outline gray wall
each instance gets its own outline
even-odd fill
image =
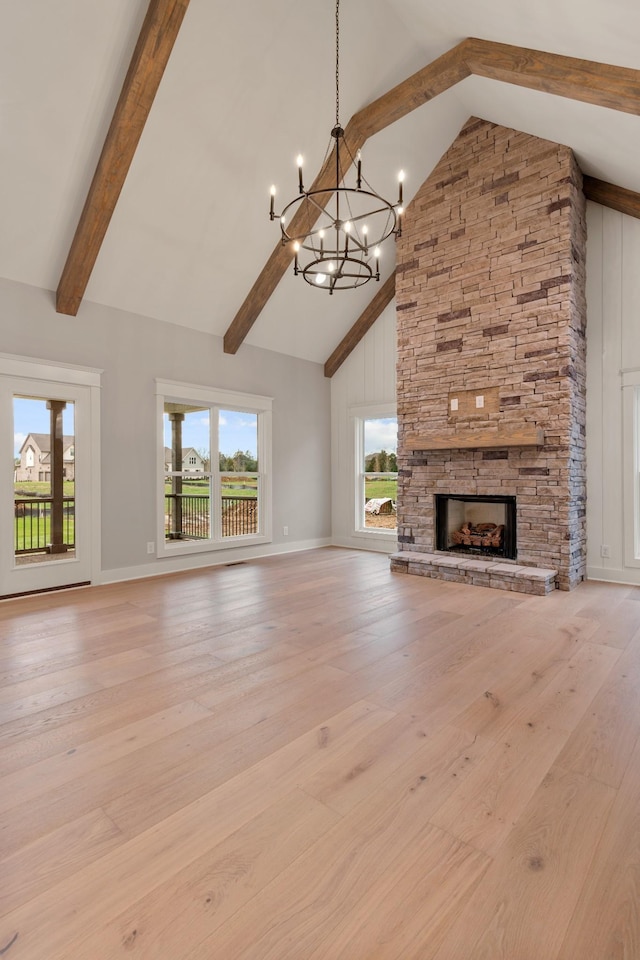
[[[102,539],[102,570],[110,572],[144,566],[144,574],[163,571],[171,561],[157,560],[146,555],[146,543],[156,539],[156,434],[155,377],[273,396],[273,545],[260,546],[259,554],[311,544],[330,537],[330,384],[321,365],[244,345],[235,356],[224,355],[221,338],[84,301],[76,318],[56,314],[52,292],[0,279],[0,352],[103,369],[101,409]],[[229,549],[208,554],[211,562],[229,562],[237,552]],[[285,524],[290,530],[287,538],[281,534]]]

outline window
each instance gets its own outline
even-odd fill
[[[158,536],[159,554],[189,553],[251,543],[268,542],[271,538],[271,398],[162,381],[157,381],[158,416],[159,422],[160,521],[162,529]]]
[[[354,417],[355,429],[356,469],[356,489],[355,504],[356,510],[355,533],[371,536],[396,537],[397,525],[397,416],[385,415],[386,409],[371,409],[371,415],[362,415]]]
[[[640,567],[640,371],[625,371],[622,376],[623,398],[623,465],[624,487],[623,511],[624,547],[624,566],[629,567]],[[603,544],[600,549],[601,558],[610,560],[611,542],[602,531]]]

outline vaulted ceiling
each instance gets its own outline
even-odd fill
[[[302,151],[309,172],[316,173],[324,157],[334,116],[334,0],[248,0],[243,4],[190,0],[164,73],[86,287],[85,299],[224,336],[277,243],[279,230],[268,219],[269,185],[276,183],[282,198],[296,191],[295,156]],[[0,51],[0,210],[0,276],[56,291],[149,4],[146,0],[23,0],[4,12]],[[386,0],[341,0],[341,118],[344,124],[371,102],[470,36],[638,70],[640,66],[640,7],[635,0],[495,1],[482,5],[473,0]],[[585,174],[640,193],[640,116],[480,75],[476,71],[368,139],[363,152],[367,177],[380,192],[395,196],[397,170],[406,170],[405,198],[415,192],[471,114],[572,146]],[[247,343],[323,363],[363,312],[382,287],[374,284],[330,297],[287,272],[247,333]],[[385,251],[384,276],[392,272],[393,245]]]

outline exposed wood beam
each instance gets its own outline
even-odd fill
[[[640,218],[640,194],[624,188],[585,175],[583,179],[583,189],[587,199],[636,218]]]
[[[188,6],[190,0],[150,0],[149,5],[102,151],[61,277],[56,296],[57,312],[76,316],[153,102]]]
[[[367,139],[408,114],[453,86],[471,74],[465,56],[467,41],[463,41],[452,49],[409,77],[355,114],[354,119]]]
[[[360,146],[369,138],[470,75],[482,76],[625,112],[640,115],[640,71],[478,39],[468,38],[355,114],[351,121],[357,125]],[[288,250],[278,244],[224,336],[224,350],[235,354],[284,274],[292,258]],[[333,355],[325,365],[325,373]]]
[[[325,377],[331,378],[344,362],[366,333],[393,299],[395,295],[395,270],[385,282],[337,347],[325,363],[324,370]]]
[[[477,39],[469,39],[464,42],[464,57],[471,74],[493,79],[632,114],[640,115],[640,71],[632,69],[590,61]]]

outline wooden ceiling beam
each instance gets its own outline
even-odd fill
[[[345,361],[395,296],[395,270],[384,283],[357,320],[325,363],[324,370],[325,377],[331,378]]]
[[[450,50],[409,77],[355,114],[354,118],[366,139],[374,135],[447,90],[471,74],[466,61],[466,45],[468,41],[463,41]]]
[[[640,194],[616,185],[585,175],[583,179],[583,189],[587,199],[625,214],[640,219]]]
[[[149,5],[102,150],[56,293],[56,311],[74,317],[77,313],[132,161],[157,91],[189,4],[189,0],[150,0]]]
[[[640,71],[633,69],[554,54],[483,40],[471,38],[463,42],[465,59],[471,74],[497,80],[631,114],[640,115]]]
[[[355,124],[359,133],[358,147],[372,136],[470,75],[481,76],[633,114],[640,115],[640,71],[473,38],[468,38],[355,114],[351,122]],[[224,352],[235,353],[243,342],[291,262],[292,254],[278,244],[227,331],[224,340]],[[366,310],[344,339],[352,343],[349,352],[355,347],[352,334],[366,314]],[[325,376],[329,365],[343,345],[343,341],[325,364]]]

